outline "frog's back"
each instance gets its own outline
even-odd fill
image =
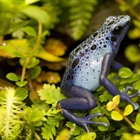
[[[118,51],[119,46],[122,39],[120,36],[120,41],[118,37],[115,36],[118,36],[113,34],[115,33],[112,33],[112,27],[113,29],[116,25],[120,26],[125,21],[125,16],[112,17],[107,18],[101,28],[99,29],[82,43],[73,50],[70,54],[68,64],[66,69],[62,80],[61,87],[67,86],[66,87],[74,85],[77,86],[83,87],[87,89],[92,91],[99,87],[100,86],[100,82],[99,81],[102,65],[102,61],[104,57],[107,53],[114,53],[114,57]],[[126,21],[128,17],[126,17]]]
[[[99,76],[100,76],[102,60],[104,55],[102,54],[106,51],[103,49],[102,50],[99,42],[96,42],[95,37],[91,36],[81,44],[74,50],[71,53],[69,57],[68,66],[65,71],[65,73],[62,80],[61,86],[69,86],[74,85],[82,87],[86,87],[89,90],[95,90],[100,85],[99,80]],[[107,44],[103,47],[106,48],[107,48]],[[112,50],[108,49],[108,53],[109,52]]]

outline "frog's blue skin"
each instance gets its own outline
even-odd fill
[[[131,96],[127,95],[127,91],[132,88],[127,86],[125,91],[121,93],[120,92],[107,77],[111,66],[116,70],[118,70],[123,66],[119,63],[114,60],[114,56],[115,57],[119,49],[120,44],[127,32],[130,24],[130,17],[126,15],[122,15],[118,16],[111,16],[107,18],[103,24],[100,29],[99,29],[82,43],[73,50],[70,54],[68,64],[62,80],[61,87],[61,91],[64,95],[68,97],[68,99],[65,99],[58,102],[58,108],[62,109],[62,114],[64,116],[78,125],[83,127],[88,133],[89,131],[87,124],[93,124],[102,125],[106,126],[107,124],[103,122],[94,122],[90,120],[96,116],[102,115],[99,113],[85,117],[79,117],[74,115],[71,111],[83,111],[92,109],[96,106],[96,102],[94,97],[91,92],[95,91],[101,84],[114,96],[119,94],[121,99],[128,102],[133,105],[134,109],[138,109],[139,106],[131,101],[130,98],[137,96],[140,92],[139,91]]]

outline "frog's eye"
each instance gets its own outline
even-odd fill
[[[117,35],[119,35],[121,32],[123,28],[123,27],[120,26],[116,26],[112,32],[112,34]]]

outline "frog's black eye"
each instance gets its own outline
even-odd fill
[[[121,32],[123,28],[123,27],[120,26],[116,26],[112,32],[112,34],[117,35],[119,35]]]

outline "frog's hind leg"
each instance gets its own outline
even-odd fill
[[[66,91],[69,92],[71,92],[71,96],[73,97],[59,101],[57,106],[61,109],[63,116],[64,116],[68,119],[80,126],[82,126],[88,133],[89,131],[89,130],[87,126],[88,124],[92,124],[101,125],[107,126],[107,124],[102,122],[95,122],[91,121],[91,119],[97,116],[98,116],[102,115],[99,113],[92,115],[91,115],[84,117],[79,117],[73,114],[71,111],[80,111],[89,110],[95,107],[96,106],[96,102],[94,97],[91,92],[87,90],[80,87],[74,86],[70,87],[68,91],[68,89],[64,89],[64,91],[62,88],[64,95]]]

